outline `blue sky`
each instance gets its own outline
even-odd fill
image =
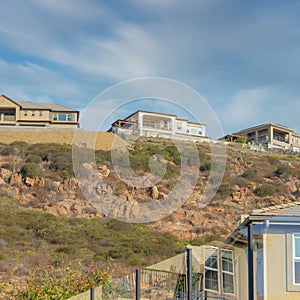
[[[300,132],[299,118],[300,106],[300,1],[292,1],[176,0],[121,0],[117,1],[75,0],[26,0],[22,1],[2,0],[0,4],[0,91],[13,99],[61,103],[84,111],[88,104],[102,91],[122,81],[140,77],[164,77],[184,83],[194,89],[206,99],[220,120],[224,133],[261,123],[270,122],[278,123],[291,127]],[[117,103],[110,99],[103,102],[102,113],[111,113]],[[175,109],[156,105],[157,110],[172,113],[181,113]],[[201,110],[201,105],[195,102],[195,110]],[[132,109],[142,109],[146,108],[137,106]],[[129,112],[124,110],[123,118]]]

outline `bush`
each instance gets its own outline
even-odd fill
[[[34,163],[41,164],[42,162],[42,160],[40,156],[35,155],[31,155],[24,161],[27,163]]]
[[[8,156],[9,155],[16,155],[22,157],[24,157],[28,150],[28,146],[29,147],[27,143],[22,141],[16,141],[7,146],[2,149],[1,154],[4,155]]]
[[[231,195],[233,193],[233,189],[231,187],[228,183],[222,183],[219,188],[218,192],[223,195]]]
[[[253,180],[255,179],[257,174],[257,170],[253,168],[249,168],[251,169],[247,169],[242,175],[242,177],[243,177],[249,180]]]
[[[288,164],[282,164],[284,163],[280,164],[275,172],[275,175],[279,177],[281,176],[286,178],[290,176],[291,174],[292,176],[292,170]]]
[[[255,188],[254,194],[260,197],[263,197],[270,196],[276,193],[276,189],[274,185],[270,184],[263,184],[256,189]]]
[[[44,171],[42,167],[39,164],[32,162],[28,163],[25,163],[25,164],[21,169],[20,171],[23,177],[24,178],[29,177],[33,179],[37,177],[44,177]]]
[[[102,285],[105,299],[110,299],[110,295],[112,291],[111,283],[112,279],[111,275],[108,270],[103,269],[96,265],[88,269],[82,268],[80,261],[79,263],[70,265],[67,267],[55,267],[49,266],[45,269],[38,270],[37,272],[27,279],[26,286],[19,288],[13,295],[18,299],[28,299],[45,300],[56,299],[60,300],[67,299],[75,295],[86,291],[95,286]]]

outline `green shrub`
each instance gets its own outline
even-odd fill
[[[36,155],[30,155],[30,156],[26,158],[25,162],[28,163],[34,163],[41,164],[42,162],[42,160],[40,156]]]
[[[28,163],[24,163],[26,164],[22,167],[20,171],[23,177],[24,178],[28,177],[33,178],[39,177],[44,177],[44,171],[42,167],[39,164],[32,162]]]
[[[270,164],[274,166],[279,165],[280,164],[280,160],[275,157],[271,156],[268,156],[267,159]]]
[[[218,191],[221,195],[231,195],[233,193],[233,189],[231,187],[229,183],[222,183],[219,188]]]
[[[291,174],[292,176],[292,170],[288,164],[281,163],[283,164],[280,164],[275,172],[275,175],[279,177],[284,177],[286,178],[290,176]]]
[[[270,184],[263,184],[254,190],[254,194],[260,197],[263,197],[270,196],[276,193],[276,189],[274,185]]]
[[[2,149],[1,154],[4,155],[8,156],[9,155],[16,155],[22,157],[24,157],[27,152],[29,147],[27,143],[23,141],[16,141],[7,146]]]
[[[257,169],[251,168],[249,169],[248,169],[242,174],[242,178],[243,177],[249,180],[254,180],[256,178],[257,174]]]
[[[55,299],[60,300],[67,299],[73,296],[86,291],[93,287],[102,285],[105,299],[110,299],[110,295],[112,291],[111,280],[112,282],[112,277],[109,271],[96,265],[89,268],[82,268],[81,262],[64,267],[57,267],[47,266],[47,268],[39,270],[28,278],[25,286],[17,288],[14,293],[15,299],[26,300],[24,299],[47,300]]]

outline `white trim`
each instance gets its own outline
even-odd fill
[[[268,266],[267,257],[267,235],[265,232],[263,235],[263,265],[264,271],[263,269],[264,275],[264,298],[267,299],[268,299],[268,288],[267,271],[267,264]]]
[[[300,241],[300,233],[293,233],[293,251],[292,262],[293,278],[293,285],[298,286],[300,286],[300,282],[296,283],[295,280],[295,262],[300,262],[300,256],[298,257],[295,256],[295,239],[299,239]],[[298,235],[298,237],[295,236]]]
[[[226,295],[235,295],[235,276],[234,259],[234,255],[233,250],[221,248],[221,269],[220,267],[221,272],[222,288],[222,292]],[[222,256],[222,252],[224,251],[231,252],[232,258],[232,272],[228,271],[224,271],[223,269]],[[231,275],[233,279],[233,293],[228,293],[224,291],[223,273]]]

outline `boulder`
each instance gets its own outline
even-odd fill
[[[99,167],[98,165],[98,170],[99,170],[101,175],[104,177],[108,177],[110,173],[110,171],[107,166],[108,165],[100,165]]]
[[[22,183],[22,175],[19,173],[14,173],[11,175],[10,184],[10,185],[14,186],[15,185],[21,185]]]
[[[0,168],[0,177],[5,180],[7,180],[11,177],[12,173],[9,169],[4,168]]]
[[[151,189],[151,196],[153,200],[157,200],[159,196],[159,192],[157,186],[153,186]]]
[[[35,183],[35,180],[29,177],[26,177],[25,182],[26,185],[30,187],[33,187]]]

